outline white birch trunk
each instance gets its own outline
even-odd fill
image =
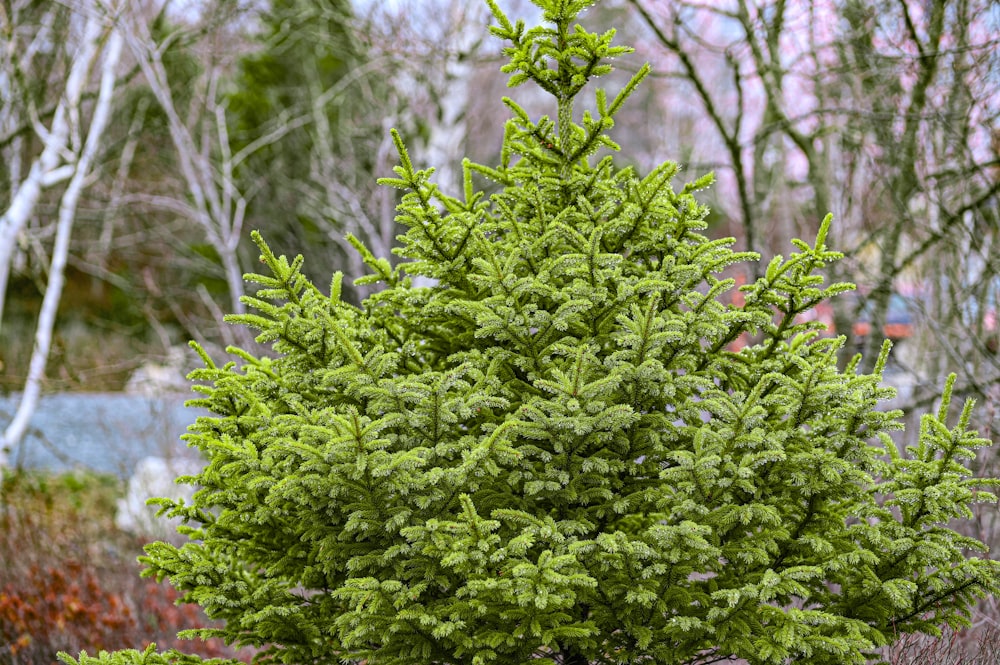
[[[87,79],[98,52],[98,43],[102,30],[100,17],[95,8],[89,3],[85,10],[87,17],[81,41],[73,55],[71,68],[54,114],[51,126],[47,129],[36,123],[36,130],[44,145],[43,151],[33,162],[26,177],[13,192],[9,205],[0,218],[0,327],[2,323],[5,299],[11,266],[17,246],[17,239],[33,214],[42,191],[69,178],[74,172],[73,164],[63,164],[68,149],[71,133],[71,122],[78,108],[87,84]]]
[[[450,24],[464,29],[452,28],[446,40],[445,49],[448,53],[443,62],[443,69],[437,92],[438,118],[430,122],[430,135],[426,151],[426,164],[435,168],[434,180],[446,194],[454,196],[460,191],[462,175],[460,166],[468,133],[468,125],[465,113],[471,99],[475,58],[481,39],[480,33],[469,27],[482,23],[485,13],[480,5],[474,9],[464,2],[452,2],[449,8]]]
[[[99,150],[104,131],[110,118],[113,94],[117,78],[117,69],[122,49],[122,38],[117,28],[112,28],[104,48],[99,93],[87,136],[73,173],[61,199],[58,216],[56,237],[49,272],[49,278],[39,316],[27,380],[15,415],[4,431],[0,446],[0,473],[7,464],[6,451],[21,440],[37,407],[51,343],[53,329],[64,282],[71,235],[79,197],[87,182],[93,162]],[[102,19],[95,7],[91,6],[88,13],[86,36],[95,46],[103,31]]]

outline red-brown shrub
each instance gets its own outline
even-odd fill
[[[169,584],[139,578],[141,568],[136,561],[146,540],[118,531],[114,525],[115,500],[122,489],[117,479],[87,474],[48,475],[20,472],[5,475],[0,492],[0,665],[47,665],[57,662],[56,653],[143,648],[154,641],[159,649],[176,649],[206,657],[233,657],[239,655],[220,640],[178,640],[178,631],[212,625],[197,605],[177,604],[178,594]]]
[[[20,580],[8,580],[0,589],[0,646],[6,653],[0,652],[0,662],[23,662],[36,663],[51,662],[59,650],[74,652],[85,648],[93,651],[119,649],[128,645],[121,640],[135,632],[136,620],[121,593],[104,589],[94,570],[76,561],[67,561],[58,566],[32,566],[28,575]]]

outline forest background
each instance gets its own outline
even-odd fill
[[[487,164],[496,160],[505,111],[497,46],[485,40],[486,7],[462,0],[402,0],[388,3],[339,0],[140,0],[2,0],[0,15],[0,391],[22,391],[21,407],[4,428],[4,448],[21,439],[40,391],[118,391],[141,364],[164,361],[189,338],[209,347],[254,343],[220,321],[224,312],[242,312],[243,279],[255,258],[248,231],[258,228],[276,248],[304,255],[310,273],[362,275],[362,265],[347,236],[358,236],[379,256],[389,257],[398,229],[393,219],[397,193],[374,183],[393,163],[388,129],[397,126],[443,189],[456,188],[461,155]],[[783,250],[789,237],[810,237],[828,210],[836,217],[831,245],[847,254],[831,278],[856,282],[859,290],[818,314],[873,363],[883,335],[898,341],[893,364],[908,407],[927,407],[947,371],[957,370],[959,394],[979,398],[983,435],[996,439],[1000,375],[998,347],[1000,132],[1000,6],[988,0],[729,0],[714,2],[609,0],[590,10],[585,20],[617,27],[639,51],[618,73],[622,76],[649,60],[655,77],[640,90],[616,137],[641,173],[664,159],[678,160],[691,176],[714,170],[718,183],[706,193],[714,235],[731,235],[766,259]],[[532,15],[529,2],[511,0],[511,9]]]
[[[400,129],[419,167],[435,166],[434,180],[447,191],[458,189],[461,157],[495,164],[506,112],[498,46],[486,38],[487,8],[469,0],[270,0],[0,0],[0,392],[17,394],[17,410],[0,416],[0,470],[12,445],[24,436],[42,392],[123,390],[134,371],[151,363],[195,365],[196,357],[176,351],[192,338],[209,349],[255,342],[221,321],[224,312],[242,312],[243,273],[253,271],[257,254],[248,233],[257,228],[278,251],[306,256],[306,269],[320,285],[335,269],[359,277],[364,268],[348,237],[354,234],[379,257],[392,257],[397,192],[374,184],[396,161],[388,129]],[[639,52],[620,64],[622,82],[646,60],[655,72],[635,95],[614,136],[640,173],[669,158],[683,164],[685,180],[713,170],[718,183],[702,195],[712,208],[709,236],[736,236],[738,248],[761,252],[760,270],[795,237],[812,237],[827,211],[836,215],[828,245],[845,253],[830,280],[857,282],[859,290],[817,313],[872,364],[884,336],[895,340],[891,372],[904,410],[929,407],[949,370],[957,372],[956,394],[977,398],[976,425],[987,439],[1000,439],[1000,324],[1000,5],[990,0],[606,0],[583,16],[588,26],[612,26]],[[995,506],[977,516],[980,540],[1000,545]],[[511,14],[532,16],[528,0],[500,2]],[[357,302],[365,293],[360,286],[347,295]]]

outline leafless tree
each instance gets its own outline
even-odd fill
[[[22,438],[37,405],[65,277],[71,235],[81,194],[93,175],[93,168],[111,112],[114,91],[120,75],[119,66],[122,49],[122,35],[116,24],[120,5],[102,0],[79,0],[56,9],[68,11],[67,76],[62,94],[55,98],[55,109],[49,127],[42,125],[36,105],[29,97],[26,110],[28,118],[21,117],[14,101],[18,91],[15,84],[23,82],[31,59],[15,61],[9,49],[2,77],[10,104],[3,107],[8,110],[0,121],[6,131],[17,131],[16,123],[30,118],[33,130],[42,147],[22,180],[19,164],[22,139],[11,140],[11,200],[0,222],[0,299],[6,293],[7,281],[19,237],[23,235],[43,189],[66,181],[59,200],[54,243],[48,268],[48,278],[37,324],[26,383],[13,418],[4,430],[0,446],[0,473],[6,465],[6,451]],[[30,42],[56,40],[50,30],[56,19],[51,8],[37,25]],[[88,110],[83,103],[84,92],[91,89],[91,69],[99,64],[96,100]]]
[[[242,236],[247,203],[254,193],[238,187],[234,171],[251,151],[231,154],[225,107],[220,88],[224,74],[232,65],[218,51],[206,49],[203,81],[186,82],[197,86],[193,109],[180,109],[175,101],[169,72],[164,63],[164,52],[173,41],[181,38],[188,26],[180,26],[160,41],[153,38],[148,13],[138,8],[125,14],[125,41],[143,76],[165,116],[185,189],[181,196],[167,196],[134,194],[131,200],[172,211],[195,222],[219,254],[229,292],[229,309],[237,313],[243,312],[244,288],[238,250]],[[287,130],[287,126],[275,128],[276,139]]]
[[[626,0],[646,34],[640,48],[665,77],[659,101],[663,114],[688,113],[697,132],[677,140],[696,165],[717,169],[720,181],[716,205],[746,246],[767,255],[782,252],[789,236],[809,237],[827,211],[836,214],[834,243],[848,255],[830,276],[859,283],[859,298],[835,302],[836,330],[864,352],[864,368],[871,369],[884,333],[905,337],[895,366],[908,372],[913,389],[908,405],[930,402],[948,368],[960,370],[962,391],[994,404],[1000,373],[996,348],[1000,274],[997,257],[1000,123],[998,40],[1000,18],[988,0],[881,0],[877,2],[813,0],[806,2],[730,0],[723,2]],[[893,309],[906,302],[914,329],[893,332]],[[987,418],[983,431],[995,437],[996,431]]]

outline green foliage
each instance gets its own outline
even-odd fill
[[[204,659],[182,653],[176,650],[172,650],[162,653],[156,653],[156,644],[151,644],[142,651],[134,650],[126,650],[110,654],[102,650],[97,657],[89,656],[85,650],[81,655],[78,660],[61,653],[59,658],[68,665],[96,665],[112,660],[133,663],[137,665],[238,665],[242,661],[220,658]]]
[[[357,244],[372,272],[361,280],[385,287],[356,307],[342,301],[340,273],[326,295],[301,274],[302,259],[278,256],[255,234],[268,275],[248,275],[261,289],[246,301],[257,311],[231,320],[255,328],[276,356],[258,358],[232,347],[233,360],[219,367],[202,351],[206,366],[192,374],[203,397],[190,403],[216,414],[198,418],[186,439],[208,456],[193,505],[162,501],[166,513],[187,518],[188,544],[148,546],[146,573],[169,581],[226,626],[197,632],[258,648],[260,662],[471,663],[706,663],[741,657],[750,663],[858,664],[897,636],[963,624],[976,597],[997,591],[1000,565],[966,554],[986,548],[948,527],[998,481],[973,478],[967,465],[987,442],[968,430],[969,403],[949,426],[950,381],[937,414],[925,415],[917,445],[899,452],[889,433],[900,428],[898,412],[879,408],[894,392],[880,384],[887,344],[871,376],[858,372],[859,358],[837,369],[843,343],[799,316],[851,286],[825,283],[819,271],[841,256],[825,246],[829,217],[812,244],[796,240],[794,254],[773,258],[760,280],[743,287],[745,305],[723,304],[734,281],[717,276],[729,265],[757,258],[702,235],[706,210],[693,195],[712,181],[705,176],[674,192],[675,165],[667,163],[643,177],[597,153],[615,147],[608,135],[615,114],[648,71],[644,67],[614,99],[597,90],[592,111],[575,120],[574,101],[623,49],[612,45],[613,32],[595,36],[571,25],[588,1],[536,0],[551,26],[526,30],[488,1],[498,22],[492,32],[509,43],[511,85],[532,81],[557,98],[557,118],[533,119],[513,100],[499,166],[464,163],[465,190],[455,197],[432,184],[432,170],[415,170],[398,133],[393,135],[402,162],[383,183],[405,190],[397,219],[406,226],[396,267]],[[98,662],[145,662],[158,656],[134,653],[103,656]],[[476,187],[480,177],[502,185],[488,200]],[[437,280],[431,288],[413,288],[414,274]],[[737,351],[732,343],[746,333],[758,341]]]
[[[230,95],[230,101],[240,129],[252,133],[284,111],[302,111],[303,97],[314,85],[325,91],[348,72],[348,63],[357,57],[358,46],[349,33],[350,5],[342,0],[325,0],[310,2],[299,0],[276,0],[271,2],[263,20],[262,49],[240,60],[239,88]]]
[[[317,143],[341,160],[341,168],[358,170],[362,179],[373,173],[374,153],[364,142],[378,137],[361,136],[357,128],[343,128],[351,114],[367,115],[370,103],[352,85],[364,78],[365,51],[352,32],[351,4],[346,0],[277,0],[270,3],[262,21],[259,48],[241,59],[233,91],[227,96],[233,154],[263,142],[264,146],[250,154],[238,170],[245,191],[253,193],[248,206],[248,222],[279,241],[303,247],[311,258],[329,259],[330,239],[325,235],[329,228],[317,223],[316,189],[327,185],[317,173]],[[364,80],[364,84],[377,91],[379,84]],[[268,138],[278,132],[284,132],[278,140]],[[306,116],[312,116],[307,124],[299,122]],[[326,246],[327,255],[318,251]]]

